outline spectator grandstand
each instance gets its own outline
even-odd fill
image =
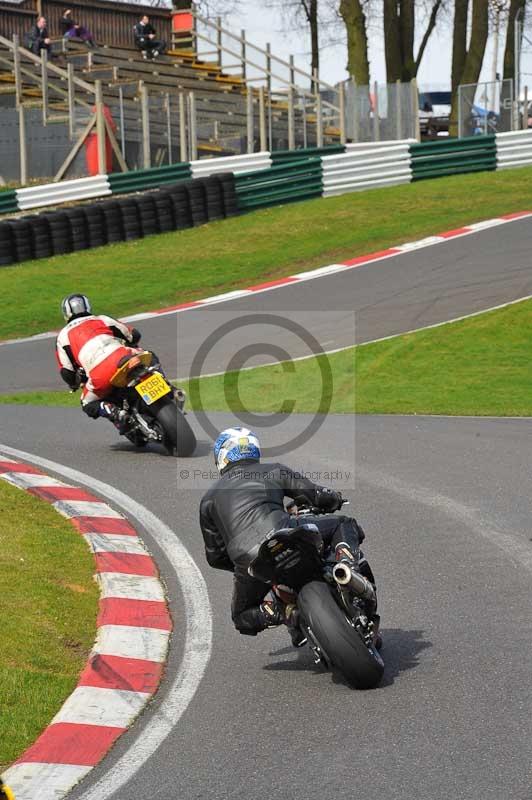
[[[244,36],[225,31],[219,23],[201,19],[186,8],[172,11],[100,0],[88,3],[77,0],[23,0],[9,7],[0,2],[0,107],[41,112],[43,127],[53,123],[67,125],[70,140],[75,142],[86,128],[101,88],[101,97],[118,127],[117,137],[124,162],[131,169],[185,160],[203,155],[230,154],[336,143],[342,138],[341,100],[322,100],[322,94],[336,90],[284,61],[248,42]],[[145,60],[134,39],[133,28],[144,13],[148,13],[159,39],[170,43],[165,55],[159,54],[156,61]],[[27,48],[25,34],[35,22],[37,7],[45,14],[56,55],[53,61],[33,55]],[[60,23],[67,9],[91,31],[96,46],[90,48],[74,39],[63,39]]]

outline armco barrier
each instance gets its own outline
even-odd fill
[[[275,151],[271,153],[271,158],[273,165],[277,165],[287,163],[291,163],[298,160],[303,160],[312,158],[344,153],[347,146],[343,145],[332,145],[328,146],[295,150]]]
[[[18,210],[17,196],[15,190],[6,190],[0,192],[0,214],[7,213],[12,213]]]
[[[464,139],[429,142],[409,145],[412,163],[412,181],[449,175],[496,169],[496,146],[495,135],[469,137]]]
[[[412,173],[410,163],[410,140],[382,143],[379,147],[369,147],[365,145],[353,145],[343,154],[322,157],[323,175],[323,197],[342,195],[349,192],[360,191],[369,188],[408,183],[412,180]]]
[[[270,169],[236,176],[235,181],[240,210],[250,209],[317,197],[321,197],[323,188],[321,157],[310,158],[272,166]]]
[[[516,132],[500,133],[496,134],[497,156],[497,170],[514,167],[525,166],[532,163],[532,130],[525,130]]]
[[[113,173],[108,176],[108,179],[112,194],[130,193],[158,187],[166,184],[170,184],[190,178],[192,174],[189,162],[184,162],[150,169],[139,170],[123,173]]]
[[[19,210],[56,205],[67,202],[107,195],[112,192],[106,175],[99,176],[30,187],[16,191],[17,201]]]
[[[272,158],[270,152],[266,151],[257,153],[236,156],[208,158],[190,162],[192,177],[206,177],[216,173],[231,172],[236,175],[244,172],[248,172],[265,169],[272,165]]]

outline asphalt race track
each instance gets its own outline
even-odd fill
[[[204,800],[288,798],[315,800],[364,796],[393,800],[462,798],[466,800],[529,800],[532,757],[530,663],[532,599],[530,589],[532,562],[528,500],[532,432],[529,421],[369,417],[356,419],[357,465],[353,489],[344,488],[367,532],[367,553],[378,575],[384,635],[385,679],[382,688],[366,693],[354,692],[312,666],[309,655],[292,650],[285,631],[269,631],[252,640],[235,634],[229,621],[230,576],[205,569],[196,512],[201,491],[176,477],[176,462],[153,451],[138,455],[120,443],[110,447],[109,426],[83,419],[77,410],[0,407],[3,442],[16,447],[24,440],[32,451],[77,467],[132,494],[175,530],[207,578],[214,619],[213,655],[197,695],[168,739],[115,798],[152,797],[162,800],[197,798]],[[175,674],[181,658],[179,592],[163,558],[158,559],[169,588],[176,629],[166,681],[153,705],[88,780],[89,784],[118,760],[153,714],[165,714],[165,687]],[[351,421],[335,416],[325,436],[320,433],[290,460],[315,469],[353,470],[352,460],[342,458]],[[197,457],[178,463],[177,469],[210,469],[209,443],[202,442]],[[157,558],[159,551],[148,530],[144,538]],[[232,420],[226,416],[215,417],[220,428]],[[326,445],[335,457],[319,458]]]
[[[214,341],[220,340],[217,332],[220,326],[239,317],[260,313],[273,314],[298,323],[315,337],[324,350],[328,350],[414,329],[478,311],[532,294],[532,267],[530,255],[532,219],[524,218],[504,225],[343,272],[250,297],[139,322],[144,344],[157,352],[171,377],[184,377],[196,373],[192,367],[199,347],[214,332]],[[0,347],[0,363],[2,367],[2,392],[65,388],[52,363],[54,341],[50,338]],[[252,332],[246,328],[245,340],[287,348],[291,357],[309,354],[309,347],[295,333],[287,345],[285,328],[256,323]],[[232,335],[224,336],[206,357],[202,373],[223,371],[242,342],[242,329],[238,328]],[[270,362],[278,358],[265,352],[252,363]]]
[[[330,416],[313,436],[282,459],[317,473],[335,472],[333,484],[351,498],[351,510],[368,533],[364,549],[376,572],[383,620],[385,675],[382,687],[368,693],[355,692],[312,665],[309,654],[292,650],[285,630],[268,631],[256,638],[238,636],[229,620],[230,575],[206,568],[197,520],[198,499],[210,481],[211,443],[191,415],[200,442],[194,458],[175,461],[153,447],[141,454],[117,437],[109,424],[88,420],[79,410],[0,405],[0,442],[79,469],[133,496],[173,529],[203,571],[209,589],[214,629],[212,656],[198,692],[167,739],[130,780],[112,795],[104,792],[100,800],[148,797],[158,800],[281,800],[317,800],[363,796],[387,800],[529,800],[532,796],[532,693],[530,676],[532,551],[529,502],[532,431],[529,420]],[[369,266],[248,299],[178,315],[179,330],[193,355],[207,335],[234,313],[257,311],[297,317],[327,350],[350,343],[338,326],[338,312],[351,332],[354,307],[358,342],[467,314],[532,293],[532,269],[529,256],[532,221],[524,220]],[[78,800],[142,737],[148,721],[165,713],[165,697],[183,658],[183,604],[174,573],[148,530],[143,534],[166,579],[176,629],[165,681],[154,703],[71,798]],[[11,389],[51,385],[50,341],[0,347],[1,376],[11,376]],[[173,346],[163,339],[176,334],[175,316],[145,322],[145,340],[169,363]],[[292,426],[304,428],[309,419],[299,416],[261,432],[266,444],[285,442]],[[223,369],[233,353],[229,345],[205,359],[205,370]],[[235,421],[229,415],[210,414],[210,422],[219,429]],[[262,341],[287,347],[286,336],[268,339]],[[310,311],[317,313],[317,328],[310,323]]]

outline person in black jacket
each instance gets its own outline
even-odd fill
[[[260,546],[270,532],[294,525],[294,518],[285,508],[284,497],[306,501],[310,505],[331,513],[340,509],[343,501],[340,494],[313,482],[280,463],[260,463],[260,446],[256,435],[244,428],[233,428],[222,431],[214,444],[214,460],[221,477],[205,494],[200,505],[200,525],[204,540],[207,561],[211,567],[234,572],[232,616],[235,627],[241,634],[254,635],[269,627],[287,623],[294,645],[304,644],[304,639],[298,642],[286,608],[273,594],[271,600],[264,600],[272,587],[249,575],[248,567],[257,554]],[[374,578],[368,563],[360,553],[359,546],[364,538],[364,532],[354,518],[332,515],[305,517],[305,523],[311,522],[317,526],[332,558],[336,560],[346,559],[374,584]]]
[[[163,53],[166,47],[165,42],[156,39],[156,31],[149,21],[149,16],[143,15],[139,22],[135,24],[133,29],[134,33],[135,43],[142,53],[144,59],[152,59]]]
[[[35,55],[40,56],[42,50],[46,50],[49,55],[52,55],[51,46],[51,42],[48,31],[46,18],[42,16],[37,19],[37,21],[29,36],[29,40],[30,48]]]

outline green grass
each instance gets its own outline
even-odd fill
[[[36,738],[58,710],[75,686],[95,637],[98,591],[92,577],[94,569],[93,559],[82,538],[69,523],[44,502],[0,480],[0,502],[2,510],[0,521],[0,624],[2,646],[0,652],[0,771],[15,760]]]
[[[61,327],[59,304],[64,295],[75,291],[89,294],[96,310],[116,315],[125,315],[199,298],[334,262],[501,214],[532,208],[532,168],[451,177],[272,208],[198,228],[4,268],[0,272],[3,308],[10,308],[0,321],[0,338],[23,336]]]
[[[527,416],[532,415],[532,369],[530,355],[530,331],[532,327],[532,300],[520,303],[459,322],[346,350],[328,357],[331,373],[331,380],[322,382],[319,369],[320,358],[294,362],[293,371],[288,372],[280,366],[263,368],[203,379],[188,386],[193,405],[215,410],[270,412],[278,409],[282,403],[293,404],[293,412],[329,411],[333,413]]]
[[[525,301],[461,321],[375,343],[352,348],[327,356],[196,380],[182,386],[188,391],[191,409],[269,412],[280,410],[311,413],[422,414],[515,416],[532,416],[532,370],[530,354],[530,331],[532,327],[532,301]],[[37,402],[48,405],[73,405],[76,401],[67,393],[51,392],[0,396],[0,402]],[[326,368],[323,381],[320,368]]]

